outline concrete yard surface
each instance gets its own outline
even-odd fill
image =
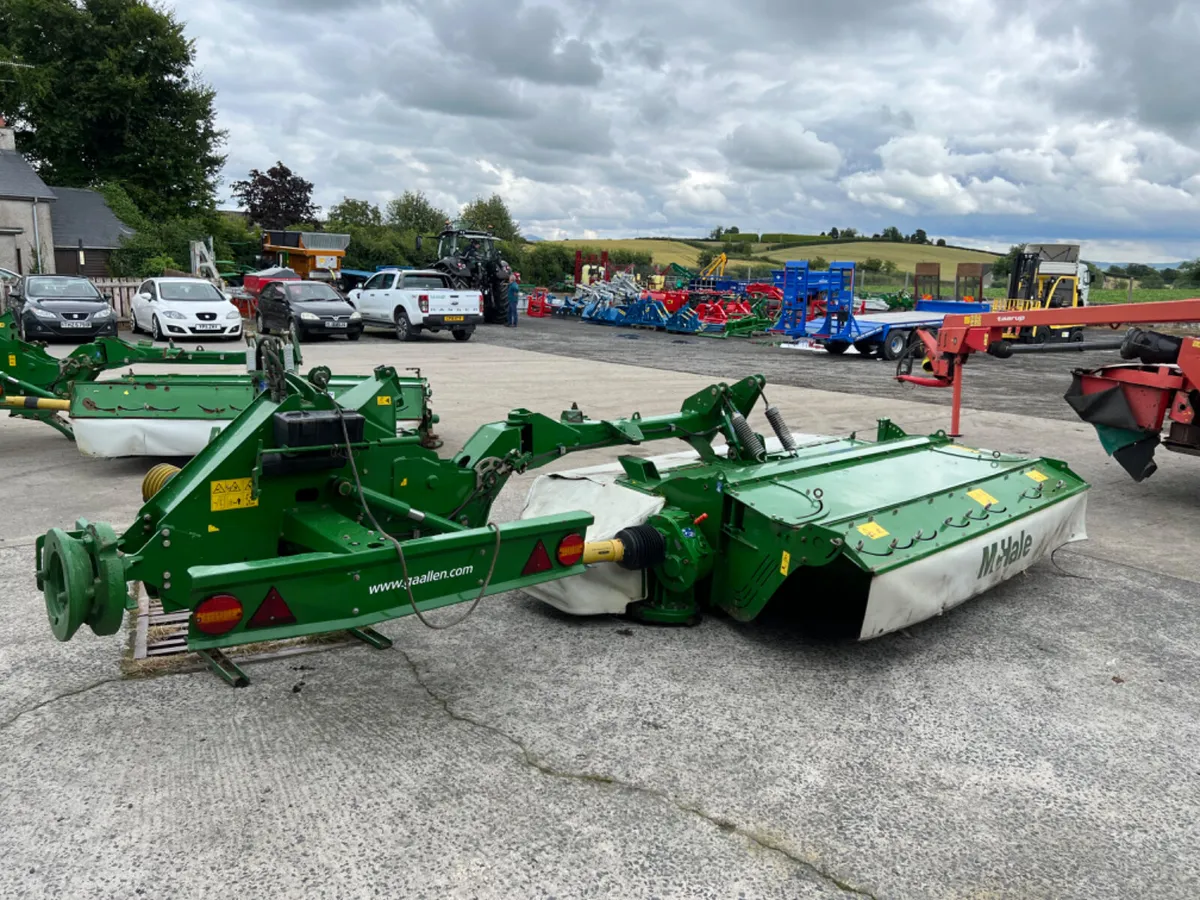
[[[777,609],[744,626],[714,614],[692,629],[652,629],[611,617],[571,619],[518,592],[487,599],[461,627],[435,633],[410,617],[379,626],[396,644],[383,652],[359,644],[247,665],[252,685],[235,691],[206,671],[126,680],[118,667],[128,636],[98,638],[85,628],[68,644],[53,640],[34,581],[33,538],[82,517],[127,526],[140,506],[139,481],[156,459],[86,460],[55,431],[19,420],[0,423],[0,576],[4,585],[0,640],[0,897],[675,897],[1188,898],[1200,879],[1200,461],[1159,451],[1160,472],[1139,486],[1104,455],[1090,427],[1063,417],[1044,383],[1022,404],[1018,374],[1007,368],[994,401],[978,392],[965,416],[965,444],[1062,458],[1091,483],[1087,540],[940,618],[864,644],[818,641]],[[562,321],[528,328],[487,328],[465,345],[436,336],[403,346],[384,336],[305,345],[306,363],[348,373],[418,365],[431,380],[449,454],[479,426],[518,406],[553,414],[576,401],[591,417],[667,413],[715,377],[684,360],[673,370],[671,341],[655,341],[654,369],[641,366],[613,330]],[[837,387],[794,376],[767,392],[797,432],[871,434],[880,415],[917,434],[946,427],[946,408],[911,393],[891,396],[884,364],[840,359],[828,370]],[[784,365],[776,348],[712,341],[723,381]],[[513,479],[493,511],[496,522],[516,518],[532,474]],[[612,460],[623,450],[582,452],[554,464],[564,469]],[[680,448],[660,441],[636,450],[650,456]]]

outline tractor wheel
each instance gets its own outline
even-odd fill
[[[904,354],[909,342],[909,332],[902,330],[895,330],[888,333],[881,347],[883,358],[889,361],[896,361]]]
[[[840,341],[829,341],[825,343],[824,348],[828,353],[839,356],[844,354],[850,345],[848,342]]]
[[[403,342],[415,340],[416,334],[411,324],[406,311],[402,309],[397,312],[395,320],[395,328],[397,339]]]

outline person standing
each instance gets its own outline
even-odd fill
[[[517,327],[518,321],[518,306],[520,291],[518,277],[515,272],[510,275],[507,294],[508,300],[508,316],[507,327]]]

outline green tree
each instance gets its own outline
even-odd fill
[[[936,242],[936,246],[941,247],[945,247],[947,246],[946,242],[944,238],[939,238]]]
[[[883,230],[881,236],[883,240],[894,242],[904,242],[905,238],[897,226],[889,226]]]
[[[885,260],[883,264],[882,270],[885,275],[895,275],[898,271],[898,265],[892,260]]]
[[[838,228],[834,227],[829,230],[828,235],[830,238],[835,240],[839,239],[840,233]]]
[[[827,270],[829,265],[828,261],[823,256],[819,256],[810,257],[808,261],[810,270],[820,271]]]
[[[1181,264],[1178,268],[1179,274],[1176,284],[1182,286],[1195,286],[1200,285],[1200,259]]]
[[[718,226],[712,230],[709,235],[709,239],[713,241],[721,241],[724,231],[723,226]]]
[[[1005,254],[998,257],[992,264],[992,273],[995,278],[1006,278],[1010,275],[1018,257],[1024,252],[1026,244],[1011,245],[1009,250]]]
[[[446,213],[432,204],[422,191],[405,191],[401,196],[390,201],[387,206],[386,219],[388,225],[403,231],[411,231],[424,235],[436,234],[441,231],[448,218]]]
[[[326,227],[332,230],[354,226],[382,226],[382,217],[379,207],[366,201],[347,197],[342,202],[331,207],[327,216]]]
[[[1180,269],[1169,267],[1161,270],[1160,274],[1166,284],[1172,285],[1180,278]]]
[[[267,229],[281,229],[295,224],[313,221],[319,211],[312,203],[313,185],[293,172],[280,161],[264,173],[256,169],[251,171],[247,180],[235,182],[231,185],[233,194],[248,211],[251,220]]]
[[[699,252],[696,264],[697,268],[702,270],[712,263],[716,255],[712,250],[705,249]]]
[[[1129,273],[1125,268],[1115,265],[1110,265],[1108,269],[1104,272],[1107,276],[1117,278],[1125,278],[1129,277]]]
[[[868,258],[860,264],[860,268],[867,272],[880,272],[883,268],[883,260],[876,258]]]
[[[1154,290],[1161,289],[1165,286],[1164,280],[1158,271],[1149,267],[1145,267],[1150,270],[1146,274],[1140,275],[1137,279],[1137,286],[1142,289]]]
[[[929,243],[927,233],[922,229],[916,229],[914,233],[910,236],[909,240],[911,243],[924,245]]]
[[[840,233],[841,239],[845,240],[859,237],[859,232],[853,227],[841,229]]]
[[[464,206],[458,215],[464,227],[480,230],[490,230],[502,241],[514,241],[520,239],[519,227],[513,218],[504,201],[498,193],[486,199],[479,197]]]
[[[193,214],[212,208],[217,177],[225,158],[220,152],[226,134],[216,128],[212,88],[200,81],[193,70],[194,46],[173,14],[142,0],[5,0],[0,5],[0,56],[28,64],[31,68],[5,68],[0,85],[0,111],[16,128],[18,148],[33,161],[43,179],[53,185],[84,187],[103,182],[118,182],[146,214],[154,219]]]

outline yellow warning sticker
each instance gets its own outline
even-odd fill
[[[393,398],[390,396],[386,396],[382,395],[377,397],[377,406],[391,406],[393,403]]]
[[[977,489],[967,493],[967,496],[979,503],[980,505],[985,506],[998,503],[998,500],[982,489]]]
[[[872,539],[879,539],[888,536],[889,532],[876,522],[869,522],[865,524],[858,526],[858,531],[864,535]]]
[[[1028,477],[1036,482],[1040,483],[1048,480],[1049,477],[1037,470],[1033,470],[1024,474]]]
[[[978,314],[966,316],[966,324],[969,326],[980,326],[982,322],[982,317]]]
[[[982,453],[983,451],[959,444],[955,444],[951,445],[951,449],[959,450],[960,451],[977,455]]]
[[[402,481],[400,485],[401,488],[407,487],[408,483],[408,479],[406,477],[402,479]]]
[[[780,571],[781,575],[786,577],[789,573],[790,561],[790,554],[787,550],[782,552]]]
[[[208,533],[216,533],[220,531],[220,529],[214,525],[208,524]]]
[[[224,511],[254,507],[258,507],[258,500],[252,497],[252,478],[240,478],[238,479],[216,480],[210,482],[210,501],[211,511]]]
[[[10,354],[8,358],[8,363],[9,367],[15,368],[17,364],[16,359],[16,354]]]

